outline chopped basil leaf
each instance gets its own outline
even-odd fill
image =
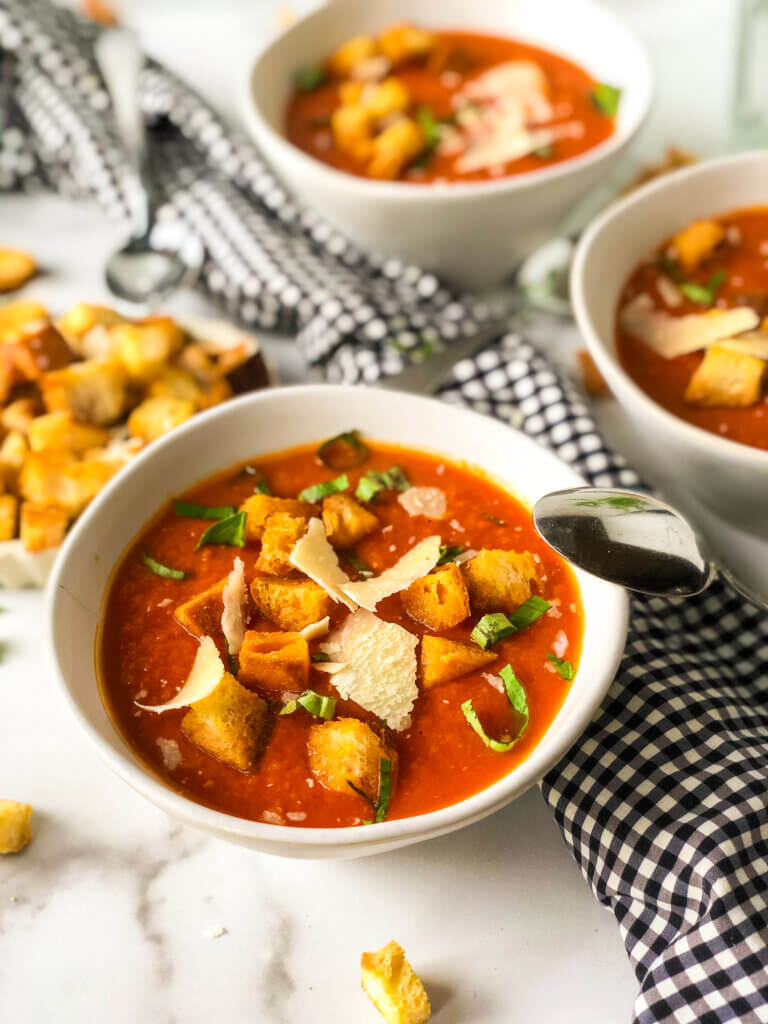
[[[195,550],[197,550],[206,545],[222,545],[243,547],[245,542],[245,530],[246,514],[243,510],[214,523],[201,535]]]
[[[330,655],[326,652],[316,652],[311,655],[311,661],[314,663],[325,663],[330,661]]]
[[[399,466],[393,466],[384,471],[369,471],[360,479],[355,492],[355,497],[360,501],[371,502],[382,490],[395,490],[403,492],[410,488],[411,484],[404,472]]]
[[[554,654],[548,652],[546,655],[547,659],[555,668],[562,678],[569,681],[574,679],[575,671],[570,661],[561,659]]]
[[[328,77],[326,72],[322,67],[316,66],[306,66],[298,69],[295,76],[295,84],[296,88],[299,92],[306,93],[314,91],[326,82]]]
[[[298,706],[298,701],[294,699],[287,702],[279,712],[279,716],[289,715],[293,713],[297,710]]]
[[[255,484],[253,489],[253,493],[260,494],[271,495],[271,489],[266,481],[262,480]]]
[[[349,486],[349,479],[345,473],[333,480],[320,483],[306,488],[298,494],[298,500],[313,503],[317,502],[329,495],[347,490]]]
[[[465,551],[465,545],[456,545],[450,546],[442,545],[439,550],[439,557],[436,565],[438,566],[446,564],[454,561],[456,557]]]
[[[591,92],[590,98],[594,106],[602,113],[606,116],[612,117],[616,115],[619,105],[622,90],[616,87],[606,83],[596,83]]]
[[[524,721],[520,734],[527,727],[529,719],[529,711],[525,691],[509,664],[501,670],[499,674],[504,684],[507,697],[511,706],[520,714]]]
[[[529,711],[525,691],[509,664],[501,670],[500,675],[504,684],[507,697],[512,708],[519,714],[523,720],[516,736],[506,741],[495,740],[486,733],[474,709],[471,698],[461,705],[461,709],[468,723],[488,747],[496,752],[507,752],[513,748],[520,739],[526,730],[529,722]]]
[[[327,468],[339,471],[350,469],[362,464],[368,457],[369,452],[367,447],[360,438],[359,431],[355,429],[338,435],[324,442],[317,450],[316,455]]]
[[[485,513],[485,518],[499,526],[506,526],[506,521],[490,513]]]
[[[231,653],[228,640],[225,637],[225,646],[229,670],[230,674],[237,677],[238,671],[238,661],[236,656]]]
[[[363,576],[373,576],[375,572],[352,551],[344,551],[339,554],[341,558],[355,569],[359,573]]]
[[[494,645],[500,640],[529,626],[550,608],[550,603],[534,595],[526,601],[509,617],[503,613],[487,614],[480,619],[472,631],[471,639],[482,648],[486,649]]]
[[[677,285],[680,291],[689,301],[705,307],[711,307],[716,301],[718,290],[725,281],[727,276],[723,269],[714,272],[707,284],[703,285],[693,282],[683,282]]]
[[[551,143],[547,143],[533,150],[533,155],[541,159],[547,159],[554,156],[554,147]]]
[[[386,758],[382,758],[380,762],[380,774],[378,800],[376,810],[375,823],[382,823],[385,819],[392,793],[392,764],[390,760]]]
[[[237,510],[235,506],[206,506],[181,500],[174,500],[174,512],[176,516],[191,518],[211,520],[219,520],[230,517],[235,514]]]
[[[348,779],[347,780],[347,785],[358,795],[368,802],[375,811],[377,810],[377,803],[361,789]],[[363,822],[366,824],[371,824],[374,822]]]
[[[679,282],[680,278],[680,268],[676,261],[667,257],[661,257],[655,258],[654,264],[661,272],[665,274],[674,282]]]
[[[280,712],[280,716],[291,714],[300,706],[314,716],[329,720],[334,717],[337,699],[333,697],[321,695],[312,690],[306,690],[297,698],[288,702]]]
[[[161,577],[177,580],[182,580],[186,578],[188,574],[186,572],[168,567],[153,558],[146,552],[142,552],[142,561],[153,573]]]
[[[583,499],[573,503],[577,506],[582,507],[604,507],[627,511],[644,511],[647,507],[647,502],[641,496],[625,495],[609,495],[603,497],[591,499]]]
[[[472,701],[473,700],[469,699],[461,704],[461,709],[467,722],[480,737],[485,745],[496,752],[504,753],[512,749],[517,743],[519,736],[507,741],[501,741],[491,738],[485,731],[474,709]]]

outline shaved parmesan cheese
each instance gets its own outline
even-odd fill
[[[761,322],[758,316],[751,308],[713,309],[704,313],[673,317],[667,313],[654,309],[647,295],[639,295],[621,310],[619,319],[621,328],[646,344],[665,358],[672,358],[706,348],[713,344],[754,329]]]
[[[503,165],[529,155],[535,151],[551,145],[554,140],[554,134],[546,129],[531,131],[523,129],[508,132],[498,129],[491,134],[470,143],[464,155],[457,159],[456,168],[461,173],[470,173],[480,170]]]
[[[222,593],[223,609],[221,624],[229,653],[236,656],[241,648],[245,631],[244,616],[243,611],[246,598],[246,591],[244,573],[244,562],[237,556],[234,561],[234,565]]]
[[[333,685],[343,699],[351,700],[385,721],[395,732],[407,727],[414,702],[417,696],[415,648],[419,638],[399,625],[383,621],[367,610],[358,610],[347,618],[339,630],[332,634],[326,647],[341,669],[333,673]],[[327,670],[332,663],[320,663],[316,667]]]
[[[468,549],[460,554],[453,560],[456,565],[464,564],[474,558],[478,553],[478,551],[473,549]]]
[[[421,515],[427,518],[437,520],[445,518],[447,507],[445,494],[441,489],[433,487],[411,487],[406,491],[399,494],[397,499],[399,504],[412,516]]]
[[[167,770],[172,771],[176,769],[182,760],[182,757],[179,746],[176,740],[160,737],[155,741],[160,750],[164,765]]]
[[[481,673],[481,677],[494,688],[504,695],[505,691],[504,683],[500,676],[488,672]]]
[[[327,616],[317,622],[311,623],[299,631],[302,636],[308,641],[319,638],[326,635],[329,631],[331,617]]]
[[[225,669],[213,640],[206,635],[201,640],[192,668],[185,684],[176,696],[165,704],[149,706],[136,703],[140,709],[158,713],[191,705],[211,694],[216,688],[225,674]]]
[[[554,640],[552,647],[555,654],[558,658],[562,658],[564,655],[569,645],[568,635],[562,630],[560,630]]]
[[[385,598],[406,588],[429,572],[437,563],[440,553],[441,537],[433,536],[422,541],[409,551],[393,566],[383,572],[377,577],[353,583],[348,583],[343,586],[343,592],[357,604],[370,611],[374,611],[378,603]]]
[[[322,521],[318,518],[311,518],[305,535],[293,546],[289,559],[292,564],[320,586],[336,601],[344,604],[351,610],[355,610],[357,605],[353,598],[345,593],[343,587],[350,583],[349,577],[340,567],[336,553],[328,542]]]
[[[729,338],[718,341],[718,346],[746,355],[751,355],[768,361],[768,335],[763,330],[744,334],[737,338]]]
[[[329,662],[321,662],[315,663],[313,667],[320,671],[330,674],[335,674],[341,671],[347,667],[344,663],[331,661]],[[332,653],[327,651],[326,651],[326,653]]]
[[[679,307],[683,301],[683,296],[672,280],[664,275],[660,275],[656,282],[656,287],[659,294],[665,304],[671,308]]]

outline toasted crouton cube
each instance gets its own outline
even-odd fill
[[[261,551],[256,563],[256,568],[265,573],[281,576],[294,574],[296,570],[289,560],[291,552],[296,543],[306,531],[307,519],[302,516],[294,516],[289,513],[277,512],[267,517],[263,534]]]
[[[382,179],[396,179],[407,165],[421,153],[425,145],[424,132],[412,118],[404,117],[389,125],[374,138],[372,145],[372,157],[366,168],[366,173],[371,177]]]
[[[77,460],[68,453],[53,451],[30,452],[25,459],[18,478],[18,490],[24,499],[37,505],[54,505],[65,510],[71,518],[77,516],[105,485],[118,469],[117,464],[97,459]]]
[[[369,159],[373,152],[373,138],[374,120],[373,116],[367,108],[361,104],[338,107],[331,116],[331,129],[334,140],[339,150],[349,155],[354,159],[361,162]]]
[[[18,497],[8,494],[0,495],[0,541],[15,539],[16,533],[16,526],[18,511]]]
[[[721,346],[714,345],[707,350],[703,359],[689,380],[684,397],[686,402],[700,406],[748,407],[758,402],[761,397],[766,373],[766,362],[754,356],[733,351]]]
[[[287,690],[299,691],[306,688],[310,663],[308,642],[299,632],[260,632],[248,630],[245,634],[239,656],[239,668],[238,679],[242,684],[258,690],[265,690],[274,695]]]
[[[461,567],[468,588],[472,611],[476,613],[495,612],[514,613],[531,595],[531,583],[536,577],[536,568],[534,560],[528,552],[522,553],[511,551],[483,549],[471,560]]]
[[[433,629],[443,629],[450,628],[465,620],[471,612],[468,590],[460,568],[454,563],[450,563],[411,584],[401,595],[402,604],[409,617]]]
[[[18,289],[38,271],[35,259],[29,254],[23,251],[9,248],[0,248],[0,292],[6,292]]]
[[[411,103],[411,97],[409,91],[403,82],[395,77],[389,77],[379,84],[371,87],[366,91],[361,100],[362,104],[372,115],[377,120],[381,120],[394,114],[406,112]]]
[[[61,508],[49,505],[40,505],[25,501],[21,504],[20,519],[20,538],[26,550],[32,552],[44,550],[62,543],[65,536],[69,518],[67,512]]]
[[[43,374],[40,382],[44,402],[48,411],[68,411],[76,421],[102,426],[111,424],[124,413],[127,403],[127,373],[119,363],[106,359],[76,363],[63,369]]]
[[[366,723],[354,718],[340,718],[320,724],[313,725],[310,729],[308,740],[309,765],[313,773],[325,787],[338,792],[350,794],[352,790],[349,783],[367,795],[371,801],[376,802],[378,798],[381,760],[385,758],[391,760],[394,774],[397,755]]]
[[[221,622],[223,611],[223,591],[227,581],[226,577],[189,600],[177,606],[174,610],[174,616],[179,624],[185,628],[189,633],[197,637],[209,636],[223,645],[223,634]]]
[[[262,494],[254,494],[242,503],[239,510],[247,512],[245,535],[247,541],[261,540],[263,536],[268,517],[276,513],[286,513],[297,518],[309,519],[315,513],[315,508],[312,504],[295,499],[278,497]]]
[[[49,323],[47,309],[38,303],[21,300],[8,303],[0,307],[0,343],[15,343],[28,335],[37,333]]]
[[[250,588],[253,601],[259,613],[281,629],[288,631],[297,631],[330,615],[333,605],[333,600],[319,585],[310,580],[286,580],[275,578],[269,579],[258,577],[252,581]]]
[[[676,252],[677,258],[684,271],[689,272],[695,270],[704,259],[709,256],[725,237],[726,232],[722,225],[716,221],[703,219],[694,221],[672,238],[672,245]]]
[[[18,431],[11,430],[5,437],[0,445],[0,480],[6,487],[15,485],[29,449],[26,437]]]
[[[497,657],[493,651],[484,651],[475,645],[455,641],[428,635],[424,635],[421,642],[420,661],[422,684],[425,690],[439,683],[446,682],[483,668]]]
[[[359,35],[350,39],[339,48],[331,57],[329,63],[329,68],[333,75],[341,79],[349,77],[354,67],[358,62],[366,60],[376,55],[379,51],[378,43],[373,36]]]
[[[40,408],[36,399],[24,396],[10,403],[0,413],[0,424],[6,431],[16,431],[26,435],[33,420],[40,412]]]
[[[45,373],[66,367],[72,362],[74,355],[64,339],[54,327],[46,323],[37,330],[28,332],[21,338],[9,345],[18,374],[22,380],[38,382]]]
[[[147,390],[148,397],[164,398],[169,397],[193,402],[198,408],[202,394],[201,388],[193,376],[186,371],[173,367],[167,367],[152,380]]]
[[[178,426],[192,417],[196,410],[194,403],[185,399],[152,397],[144,400],[132,411],[128,419],[128,427],[132,436],[141,438],[144,442],[149,443]]]
[[[182,720],[181,727],[183,733],[190,741],[223,762],[241,771],[253,770],[265,743],[268,726],[268,710],[266,702],[255,693],[242,686],[230,673],[225,673],[221,681],[210,695],[194,703]]]
[[[64,411],[58,411],[36,417],[29,426],[28,435],[31,451],[60,450],[79,454],[106,444],[109,438],[108,432],[102,428],[75,422],[69,413]]]
[[[82,342],[86,335],[96,327],[108,328],[122,322],[122,318],[114,311],[106,307],[84,303],[77,303],[54,323],[57,328],[74,350],[81,355],[85,354],[83,349]]]
[[[388,1024],[423,1024],[430,1019],[431,1006],[423,984],[412,968],[402,948],[392,940],[376,953],[362,953],[361,960],[362,987]]]
[[[393,25],[381,33],[379,37],[379,44],[382,52],[394,66],[412,60],[417,60],[428,56],[436,45],[436,39],[434,35],[412,25],[404,23]]]
[[[8,800],[0,800],[0,854],[5,854],[19,852],[31,841],[31,830],[30,825],[32,814],[32,807],[25,803]]]
[[[366,87],[365,83],[361,81],[347,81],[341,83],[338,87],[338,94],[340,102],[342,106],[353,106],[357,105],[361,98]]]
[[[172,356],[183,344],[183,335],[180,328],[170,319],[164,318],[145,323],[122,323],[109,328],[109,334],[114,343],[115,356],[123,366],[132,380],[140,382],[150,381],[168,364]]]
[[[322,518],[328,540],[331,545],[338,548],[349,548],[379,527],[378,518],[349,495],[338,492],[323,499],[322,508]]]

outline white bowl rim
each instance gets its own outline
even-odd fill
[[[323,15],[326,5],[322,5],[307,12],[269,42],[257,55],[249,66],[241,94],[240,106],[245,122],[257,136],[261,132],[268,136],[284,155],[325,179],[327,185],[332,185],[359,192],[361,197],[399,199],[408,202],[421,201],[431,203],[450,197],[460,198],[473,196],[511,193],[559,179],[571,173],[600,162],[627,147],[643,126],[649,114],[654,92],[654,76],[648,53],[637,38],[614,12],[590,0],[570,0],[594,9],[624,37],[627,44],[634,47],[643,71],[642,79],[632,86],[642,101],[633,121],[622,133],[616,130],[607,139],[583,153],[549,166],[490,180],[420,184],[406,181],[379,181],[352,174],[330,166],[303,151],[275,129],[263,115],[252,87],[253,76],[260,62],[277,48],[307,21]]]
[[[593,221],[578,243],[570,275],[570,292],[576,322],[600,368],[607,376],[611,374],[617,377],[647,415],[662,420],[668,428],[693,445],[709,450],[732,461],[737,458],[754,467],[764,469],[768,463],[768,450],[758,448],[712,432],[682,419],[664,408],[635,382],[594,326],[590,311],[590,303],[585,295],[584,281],[593,246],[604,229],[629,211],[643,204],[648,197],[659,193],[686,180],[718,170],[727,170],[758,158],[768,164],[768,150],[751,150],[703,161],[664,176],[643,186],[623,199],[615,201]],[[718,216],[718,210],[711,215]]]
[[[563,757],[587,727],[613,681],[625,649],[629,617],[629,597],[624,589],[604,583],[612,598],[605,605],[613,614],[615,629],[608,632],[599,698],[580,706],[561,727],[557,749],[538,766],[535,757],[547,738],[547,732],[526,758],[495,783],[462,800],[427,813],[379,823],[373,828],[354,826],[311,828],[274,824],[246,819],[210,808],[177,791],[161,780],[132,750],[110,718],[110,726],[124,749],[115,750],[103,737],[81,709],[62,668],[54,643],[57,600],[69,567],[69,552],[78,536],[87,530],[108,496],[127,485],[154,453],[177,442],[185,433],[200,429],[207,421],[241,405],[255,404],[276,393],[289,398],[297,394],[359,391],[360,386],[317,383],[269,389],[240,396],[200,414],[153,443],[109,482],[76,522],[65,541],[50,578],[46,596],[47,645],[51,669],[61,695],[79,727],[112,771],[155,805],[191,825],[234,838],[260,842],[265,850],[292,845],[306,849],[361,848],[361,852],[428,839],[474,823],[506,805],[540,780]],[[457,406],[449,406],[451,412],[473,423],[506,427],[516,436],[516,441],[559,463],[572,476],[575,486],[584,482],[574,470],[528,436],[488,416]],[[419,396],[422,401],[447,405],[439,400]]]

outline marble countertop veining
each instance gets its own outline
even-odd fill
[[[80,734],[54,684],[46,650],[44,598],[36,592],[0,593],[0,796],[28,801],[35,807],[34,842],[20,855],[0,858],[0,1021],[131,1024],[200,1024],[214,1020],[237,1024],[374,1024],[378,1017],[359,987],[359,953],[397,937],[431,992],[436,1024],[560,1024],[565,1021],[613,1024],[629,1019],[636,986],[614,919],[590,894],[537,790],[490,818],[459,833],[379,857],[343,862],[277,860],[205,837],[170,820],[109,772]],[[725,5],[709,0],[696,3],[697,75],[680,63],[680,35],[690,31],[690,4],[665,0],[610,0],[649,43],[663,94],[638,145],[641,156],[654,156],[663,141],[674,141],[707,152],[722,147],[727,119],[728,38]],[[129,13],[150,50],[190,77],[223,108],[233,114],[235,89],[255,44],[275,29],[280,0],[177,1],[132,0]],[[116,239],[96,210],[50,197],[0,198],[1,241],[33,250],[50,274],[35,284],[34,294],[55,307],[79,298],[104,299],[100,266]],[[266,349],[286,382],[301,374],[302,364],[285,340],[267,339]],[[601,419],[614,437],[630,440],[609,402]],[[183,296],[174,308],[202,312],[210,309],[202,299]],[[573,347],[574,330],[559,330],[562,346]],[[212,51],[228,53],[226,62],[207,59]]]

